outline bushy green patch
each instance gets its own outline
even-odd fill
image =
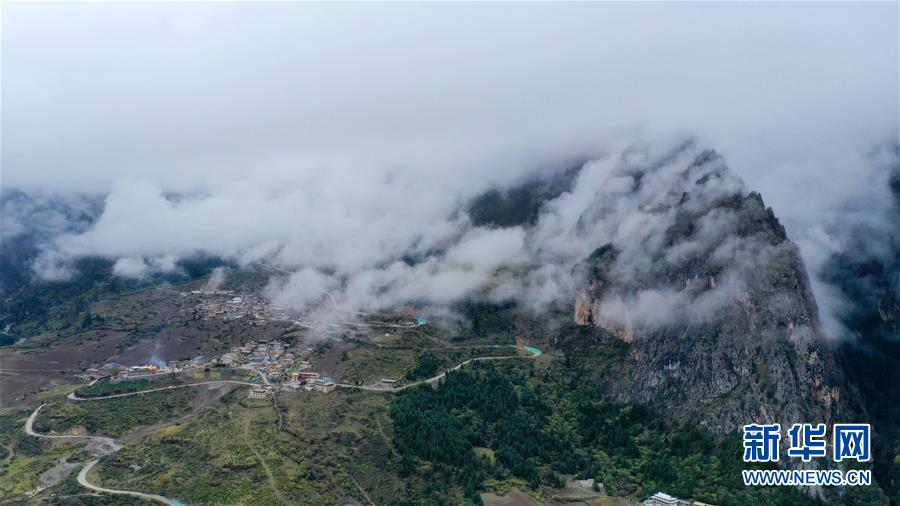
[[[8,414],[0,416],[0,445],[7,445],[15,433],[17,422],[18,414]]]
[[[81,397],[99,397],[118,394],[127,393],[179,384],[184,383],[180,380],[173,377],[162,377],[164,378],[146,379],[136,379],[117,382],[113,382],[107,379],[99,381],[92,385],[81,388],[75,391],[75,395]]]
[[[192,410],[192,402],[197,392],[192,388],[183,388],[126,397],[79,402],[63,400],[49,404],[39,414],[33,426],[37,432],[46,433],[51,431],[62,433],[78,428],[84,428],[89,434],[100,434],[111,437],[119,437],[141,426],[150,425],[183,416]]]
[[[367,346],[361,346],[351,350],[347,353],[346,372],[342,378],[342,382],[364,384],[384,378],[400,379],[415,362],[416,351],[409,349],[385,349]]]
[[[718,439],[698,427],[670,427],[661,417],[641,407],[602,401],[595,391],[581,388],[566,369],[557,364],[544,371],[536,371],[529,365],[479,363],[470,368],[448,374],[445,382],[437,389],[425,386],[403,392],[391,403],[390,414],[394,424],[395,446],[401,456],[400,472],[407,475],[427,473],[438,475],[429,479],[429,494],[426,501],[441,502],[460,492],[470,501],[476,503],[487,482],[519,480],[536,490],[560,487],[563,475],[598,479],[610,494],[641,498],[658,490],[721,505],[772,504],[778,505],[817,504],[817,500],[792,489],[747,488],[741,482],[741,444],[737,435]],[[484,448],[492,451],[495,458],[491,460]]]
[[[133,489],[178,498],[188,504],[325,504],[324,500],[313,491],[303,469],[284,455],[277,440],[277,425],[274,411],[259,409],[248,410],[232,403],[228,410],[218,410],[206,412],[186,426],[173,430],[160,431],[149,438],[127,446],[100,464],[99,474],[104,484],[113,487]],[[299,493],[299,489],[310,493],[300,496],[314,500],[307,502],[292,497],[292,493]],[[274,477],[275,489],[260,459],[264,460]]]
[[[406,371],[405,376],[407,380],[415,380],[423,378],[427,378],[435,375],[439,369],[445,365],[443,361],[439,357],[432,353],[428,352],[424,352],[417,357],[415,366]]]
[[[22,258],[13,258],[8,248],[0,248],[0,264],[8,268],[0,269],[0,279],[12,276],[19,278],[6,285],[17,289],[0,306],[4,315],[4,321],[15,323],[6,334],[0,336],[0,345],[12,344],[19,339],[45,333],[61,336],[70,335],[105,323],[103,317],[89,311],[91,302],[103,295],[119,294],[140,285],[135,281],[112,276],[112,261],[94,257],[78,259],[73,270],[75,274],[70,280],[35,283],[28,280],[30,269],[21,267]]]
[[[366,392],[339,391],[327,395],[307,393],[278,394],[264,407],[248,408],[242,404],[245,391],[237,391],[224,395],[221,405],[199,414],[183,424],[168,427],[131,442],[98,464],[98,475],[104,486],[155,493],[178,498],[187,504],[280,504],[333,505],[350,496],[367,503],[361,490],[376,504],[387,504],[394,498],[407,496],[404,485],[393,470],[395,462],[389,441],[391,425],[385,414],[387,401],[385,396]]]
[[[25,494],[42,484],[40,477],[41,473],[55,466],[59,460],[77,449],[79,445],[67,443],[52,443],[25,434],[21,423],[9,433],[4,435],[11,451],[8,459],[0,463],[0,504],[14,503],[24,505],[26,498]]]

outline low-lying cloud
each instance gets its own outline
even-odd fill
[[[861,200],[872,216],[884,216],[885,202],[872,197],[884,180],[870,150],[898,133],[897,3],[634,4],[602,3],[525,4],[159,4],[15,4],[3,8],[3,187],[66,194],[83,192],[106,195],[102,213],[89,229],[55,230],[33,268],[48,280],[70,276],[73,259],[90,254],[112,258],[116,275],[144,277],[177,269],[177,260],[202,252],[243,265],[266,263],[292,273],[273,279],[268,292],[279,304],[300,308],[322,303],[323,289],[348,309],[382,309],[407,300],[440,305],[472,294],[538,309],[573,296],[579,283],[573,268],[606,241],[623,247],[621,275],[640,277],[657,251],[675,263],[726,239],[735,224],[726,212],[705,216],[694,242],[662,247],[672,215],[645,211],[670,200],[683,183],[673,167],[684,168],[684,160],[662,168],[637,196],[629,193],[632,179],[624,168],[653,162],[652,157],[676,146],[683,131],[724,155],[735,176],[723,177],[711,195],[759,190],[801,248],[827,322],[844,300],[816,276],[829,252],[848,247],[843,232],[867,213],[845,213]],[[562,169],[573,160],[588,160],[571,190],[545,205],[536,225],[502,230],[474,225],[464,211],[466,203],[489,187],[509,187],[529,175]],[[621,299],[623,305],[678,305],[680,287]],[[3,235],[19,234],[38,220],[18,220],[4,208]]]
[[[242,266],[261,264],[285,273],[273,276],[264,292],[274,305],[326,319],[335,311],[343,317],[362,311],[389,311],[408,303],[432,307],[446,306],[466,298],[479,297],[498,303],[515,302],[534,313],[571,305],[585,282],[583,263],[600,245],[611,244],[619,252],[611,273],[625,291],[609,293],[597,304],[596,315],[606,326],[625,329],[650,329],[676,321],[704,322],[744,295],[755,273],[791,254],[791,246],[747,235],[748,217],[717,203],[748,194],[746,185],[729,170],[723,158],[706,150],[693,139],[678,138],[611,145],[602,156],[582,164],[570,189],[542,203],[536,223],[504,228],[474,224],[466,211],[469,200],[423,188],[428,204],[407,208],[415,199],[398,198],[405,185],[393,180],[384,183],[383,192],[353,192],[359,198],[351,206],[328,174],[302,188],[271,195],[259,190],[238,194],[168,195],[144,181],[118,187],[107,199],[104,211],[91,227],[79,233],[61,234],[44,249],[33,266],[46,278],[58,278],[78,256],[97,255],[114,258],[113,274],[140,279],[177,270],[177,261],[199,253],[216,255]],[[671,282],[672,272],[699,259],[714,266],[720,275],[679,284]],[[207,288],[219,288],[225,280],[225,267],[212,272]],[[839,311],[840,306],[825,298],[826,310]],[[689,224],[691,232],[682,236],[672,233]],[[557,175],[544,173],[534,177],[551,178]]]

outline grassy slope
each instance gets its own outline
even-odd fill
[[[341,379],[342,383],[359,384],[369,384],[384,378],[399,380],[400,384],[411,381],[431,376],[471,358],[490,356],[508,356],[517,354],[514,348],[480,346],[474,347],[419,350],[403,348],[381,348],[363,345],[348,351],[344,359],[347,371]],[[429,354],[436,357],[438,367],[434,370],[420,371],[416,368],[421,358]],[[433,348],[436,344],[432,342],[426,345]]]
[[[53,429],[60,432],[90,426],[93,432],[117,437],[145,426],[174,418],[190,411],[195,392],[191,389],[177,390],[178,394],[157,398],[152,395],[79,403],[65,400],[62,396],[70,390],[60,388],[55,398],[45,391],[48,406],[43,409],[35,424],[35,430],[41,432]],[[42,484],[40,474],[53,467],[63,458],[71,462],[82,462],[92,457],[83,450],[84,444],[77,442],[48,441],[26,435],[23,428],[30,411],[13,412],[0,416],[0,502],[22,500],[26,492],[30,491]],[[49,498],[53,493],[59,496],[76,495],[70,498],[61,497],[53,500],[49,504],[136,504],[115,498],[84,496],[85,490],[74,482],[75,472],[61,484],[46,490],[36,497]]]
[[[109,486],[135,489],[178,498],[188,503],[236,503],[276,504],[280,500],[301,504],[331,504],[345,496],[363,497],[357,483],[377,502],[382,503],[394,493],[399,485],[385,470],[390,449],[378,430],[375,416],[384,419],[384,398],[372,395],[346,394],[319,395],[297,394],[281,401],[287,411],[284,419],[286,431],[279,431],[278,411],[271,405],[243,401],[244,393],[239,391],[226,397],[226,404],[208,412],[181,426],[170,427],[131,444],[102,463],[99,473],[103,483]],[[141,465],[140,471],[132,471],[131,464]]]
[[[97,434],[117,438],[140,427],[178,418],[189,413],[196,394],[195,388],[182,388],[169,391],[155,392],[135,396],[80,402],[60,400],[51,403],[42,410],[35,423],[35,431],[43,433],[52,431],[63,433],[84,429],[88,434]]]

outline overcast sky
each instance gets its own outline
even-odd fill
[[[2,4],[2,186],[53,191],[117,192],[109,202],[124,215],[107,217],[110,238],[133,226],[155,231],[189,249],[201,226],[177,231],[155,191],[216,196],[197,214],[212,219],[230,211],[239,217],[234,233],[265,248],[258,223],[283,220],[281,207],[267,205],[287,194],[294,212],[337,216],[349,224],[341,232],[371,234],[373,242],[395,241],[400,252],[414,241],[396,229],[431,228],[436,242],[446,233],[438,225],[458,203],[494,183],[507,184],[523,173],[605,153],[616,140],[654,140],[687,133],[722,153],[733,170],[773,205],[810,262],[824,241],[821,231],[835,221],[849,201],[880,201],[873,188],[881,175],[868,155],[874,146],[898,138],[898,3],[426,3],[15,3]],[[355,254],[339,243],[320,254]],[[300,220],[305,234],[316,220]],[[293,226],[288,220],[274,227],[280,232]],[[126,254],[111,245],[110,255]],[[154,256],[169,250],[148,248]],[[369,226],[381,218],[385,227]]]
[[[337,166],[392,166],[432,175],[443,169],[498,178],[522,168],[599,151],[611,135],[632,128],[651,133],[675,130],[699,134],[722,152],[751,186],[771,185],[771,175],[791,170],[840,181],[849,159],[898,131],[898,3],[568,3],[564,4],[264,3],[21,3],[2,5],[2,163],[3,185],[109,191],[118,178],[148,178],[170,189],[195,189],[247,174],[276,186],[302,172]]]

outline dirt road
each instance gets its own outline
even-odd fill
[[[159,502],[171,506],[177,506],[177,503],[165,497],[153,494],[148,494],[136,491],[111,489],[95,485],[91,483],[87,480],[87,476],[90,470],[98,463],[98,458],[88,462],[82,469],[77,476],[77,480],[80,485],[91,490],[109,494],[126,495]]]
[[[68,399],[74,401],[92,401],[137,395],[154,392],[182,388],[216,384],[233,384],[251,386],[259,386],[259,384],[234,380],[214,380],[209,381],[162,387],[158,388],[126,393],[95,397],[77,397],[74,392],[67,396]]]
[[[433,377],[398,387],[365,386],[337,383],[336,386],[346,388],[350,388],[369,391],[386,392],[397,392],[423,384],[433,384],[443,379],[448,372],[457,370],[470,363],[478,361],[497,360],[520,359],[532,359],[542,354],[542,352],[536,348],[532,347],[524,347],[531,355],[525,356],[518,355],[504,356],[492,356],[478,357],[467,360]]]
[[[36,417],[46,404],[42,404],[33,411],[26,421],[25,428],[26,433],[30,436],[41,438],[71,440],[84,440],[89,442],[89,447],[97,448],[101,453],[106,454],[114,452],[121,448],[120,442],[109,437],[82,435],[53,435],[36,433],[33,428]],[[123,495],[128,495],[158,502],[172,506],[178,506],[179,503],[162,496],[129,490],[110,489],[90,483],[87,477],[90,470],[98,463],[99,459],[93,459],[85,464],[77,476],[77,480],[80,485],[95,492]],[[162,388],[103,397],[91,398],[84,398],[70,397],[70,399],[77,401],[99,400],[130,395],[136,395],[153,391],[192,386],[229,384],[250,385],[256,385],[252,383],[228,380],[217,380]],[[175,421],[155,425],[125,436],[122,441],[128,440],[143,434],[152,429],[156,429],[184,420],[208,407],[206,402],[200,402],[191,413]]]
[[[94,491],[112,494],[127,495],[155,501],[172,506],[176,506],[176,503],[164,497],[152,494],[146,494],[138,491],[118,490],[105,488],[92,484],[87,481],[87,475],[91,468],[96,465],[99,459],[93,459],[85,464],[79,473],[77,479],[79,484]],[[111,438],[96,436],[53,435],[36,433],[33,429],[33,425],[37,415],[46,404],[42,404],[33,411],[27,420],[25,426],[26,433],[30,436],[41,438],[58,439],[99,441],[106,444],[109,444],[112,451],[121,446],[116,441]]]
[[[56,435],[41,434],[34,432],[33,427],[34,421],[40,411],[47,404],[40,404],[31,414],[27,420],[25,426],[26,434],[35,437],[53,439],[75,439],[92,440],[106,442],[114,445],[115,441],[110,438],[97,436]]]

